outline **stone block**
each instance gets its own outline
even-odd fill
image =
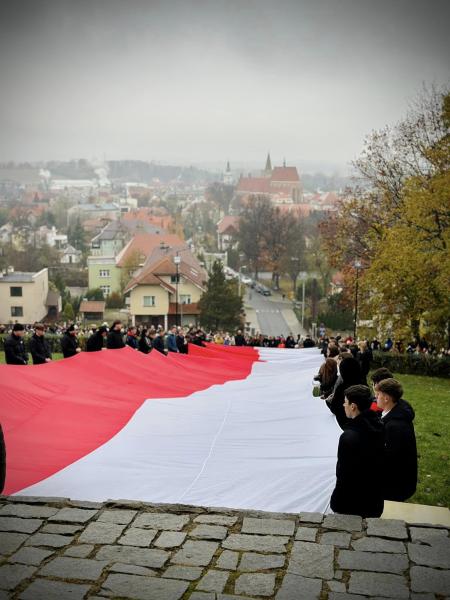
[[[12,590],[18,586],[22,582],[32,576],[38,568],[34,566],[25,566],[21,564],[5,564],[0,567],[0,589],[7,590]]]
[[[222,540],[226,537],[228,532],[226,527],[216,525],[200,524],[193,528],[193,530],[188,534],[192,537],[202,539],[218,540]]]
[[[63,579],[87,580],[94,581],[99,578],[103,570],[107,564],[107,561],[103,561],[68,557],[57,557],[48,563],[40,570],[39,575],[48,576]]]
[[[194,592],[189,596],[189,600],[216,600],[217,595],[213,592]]]
[[[411,585],[411,590],[414,592],[422,592],[438,594],[444,596],[450,596],[450,570],[440,570],[426,567],[414,566],[410,569]]]
[[[189,585],[189,582],[165,578],[151,577],[147,577],[125,574],[110,574],[103,584],[101,592],[116,597],[121,597],[132,598],[136,600],[179,600],[187,589]]]
[[[19,595],[19,600],[64,600],[68,599],[73,600],[83,600],[90,589],[90,585],[61,582],[37,578]]]
[[[49,521],[53,521],[71,523],[86,523],[95,516],[98,512],[98,510],[92,510],[86,509],[65,507],[61,509],[55,514],[49,518]]]
[[[59,509],[54,507],[22,504],[5,504],[0,509],[0,517],[11,516],[21,518],[29,518],[46,519],[57,513]]]
[[[312,542],[316,541],[316,538],[318,530],[317,528],[305,527],[299,527],[297,530],[295,537],[295,540],[300,541],[307,541]]]
[[[103,547],[97,552],[96,559],[99,560],[114,561],[127,564],[135,564],[158,569],[164,566],[170,554],[162,550],[152,549],[146,549],[133,547],[113,545],[108,545]]]
[[[283,553],[286,552],[286,545],[290,539],[286,537],[265,535],[263,535],[230,534],[222,543],[222,547],[226,549],[242,551],[247,551]]]
[[[189,515],[179,515],[167,513],[141,513],[135,518],[134,526],[146,529],[168,530],[179,531],[183,529],[183,527],[189,523]]]
[[[172,557],[171,562],[175,564],[179,564],[191,566],[207,566],[211,561],[218,547],[218,543],[209,541],[194,541],[188,540],[178,552]]]
[[[110,572],[123,573],[146,576],[155,576],[157,572],[149,568],[136,565],[121,563],[114,563],[109,569]]]
[[[272,554],[272,555],[247,552],[243,554],[239,566],[239,571],[258,571],[270,569],[277,569],[284,566],[286,558],[282,555]]]
[[[354,550],[365,552],[375,552],[398,553],[402,554],[406,553],[406,548],[403,542],[374,537],[363,537],[359,539],[352,541],[351,545]]]
[[[73,540],[73,536],[60,535],[54,534],[37,533],[25,540],[25,546],[39,546],[59,548],[71,544]]]
[[[295,520],[264,518],[258,518],[244,517],[243,524],[241,530],[242,534],[255,534],[272,535],[289,536],[293,535],[295,527]]]
[[[399,554],[377,553],[343,550],[339,550],[338,561],[339,568],[346,570],[375,572],[388,573],[395,573],[400,574],[408,568],[408,560],[406,555]]]
[[[223,569],[232,570],[236,570],[239,557],[239,553],[227,550],[223,550],[216,563],[216,567]]]
[[[345,583],[344,583],[340,581],[332,580],[327,582],[327,585],[330,592],[342,593],[346,593],[346,588]]]
[[[398,599],[409,598],[409,592],[406,580],[403,576],[383,573],[355,572],[351,572],[348,591],[353,594],[361,594],[366,596],[375,597],[400,598]]]
[[[320,544],[330,545],[343,548],[348,548],[350,543],[351,538],[351,534],[346,532],[336,531],[327,532],[323,533],[320,540]]]
[[[184,580],[193,581],[200,578],[203,570],[201,567],[196,567],[180,566],[170,565],[165,571],[162,576],[167,578]]]
[[[121,509],[105,509],[98,517],[97,521],[111,523],[128,525],[133,519],[136,515],[138,511],[133,510]]]
[[[344,592],[331,592],[328,596],[328,600],[367,600],[367,596],[346,593]]]
[[[423,527],[410,527],[409,530],[412,542],[418,542],[431,543],[437,539],[448,539],[448,533],[447,529],[443,529]]]
[[[29,547],[23,547],[13,555],[9,559],[8,563],[18,563],[28,565],[39,565],[55,551],[51,550],[45,550],[37,548]]]
[[[322,581],[318,579],[312,579],[293,574],[286,574],[279,590],[275,597],[276,600],[319,600],[322,587]]]
[[[397,539],[407,539],[408,535],[404,521],[393,519],[385,519],[369,518],[366,519],[367,525],[367,535]]]
[[[119,544],[132,546],[143,547],[149,547],[151,543],[156,536],[158,531],[151,530],[141,529],[133,527],[128,529],[122,537],[118,541]]]
[[[198,516],[194,518],[194,522],[198,523],[207,524],[221,525],[226,527],[233,526],[237,522],[238,518],[237,516],[231,516],[211,514],[204,514]]]
[[[428,545],[413,543],[408,543],[408,552],[410,560],[418,565],[446,569],[450,569],[450,539],[446,538],[432,538],[433,545]]]
[[[65,535],[71,535],[76,533],[82,529],[84,525],[70,525],[54,523],[47,523],[41,530],[42,533],[56,534]]]
[[[243,574],[238,577],[235,583],[235,590],[238,594],[242,593],[254,596],[269,596],[273,595],[275,586],[275,575],[273,574],[251,573],[253,574]]]
[[[110,544],[116,541],[121,535],[126,526],[112,523],[105,523],[96,521],[89,524],[81,534],[78,540],[83,543],[98,544]]]
[[[353,515],[330,514],[325,516],[323,523],[323,527],[329,529],[339,530],[351,532],[358,532],[362,531],[362,521],[361,517]]]
[[[332,579],[334,574],[334,550],[332,546],[315,544],[306,542],[294,542],[288,566],[287,572],[293,574],[300,575],[304,577],[315,579]]]
[[[323,522],[324,516],[322,513],[312,512],[300,512],[299,514],[300,522],[303,523],[312,523],[319,524]]]
[[[28,536],[24,534],[8,533],[1,532],[3,533],[0,536],[0,555],[7,555],[13,552],[19,548],[28,538]]]
[[[179,547],[184,541],[187,535],[185,532],[169,531],[163,531],[159,536],[154,545],[161,548],[172,548]]]
[[[94,547],[93,545],[83,544],[76,544],[78,545],[71,546],[64,551],[64,556],[68,556],[78,558],[86,558],[93,551]]]
[[[224,589],[229,577],[229,573],[224,571],[219,571],[212,569],[205,574],[197,585],[196,589],[201,591],[221,593]]]
[[[39,519],[27,518],[5,517],[0,517],[0,532],[11,532],[32,534],[39,529],[43,522],[43,521]]]

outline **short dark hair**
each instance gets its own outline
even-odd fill
[[[339,349],[336,345],[332,344],[331,343],[328,347],[328,357],[332,358],[337,356],[338,354],[339,356]]]
[[[392,378],[388,378],[381,381],[377,384],[377,390],[387,395],[392,399],[395,404],[402,398],[403,393],[403,389],[400,383],[396,380]]]
[[[357,384],[349,387],[345,391],[345,396],[348,400],[348,402],[356,404],[358,408],[361,412],[365,410],[369,409],[372,403],[372,395],[370,389],[366,386],[361,384]]]
[[[45,328],[44,324],[40,323],[36,323],[34,326],[34,329],[41,330],[45,330]]]
[[[15,331],[24,331],[25,327],[21,324],[20,323],[16,323],[15,325],[14,323],[12,330]]]
[[[381,367],[373,372],[371,376],[371,381],[375,384],[376,384],[383,380],[388,379],[392,379],[393,377],[393,373],[388,369],[384,367]]]

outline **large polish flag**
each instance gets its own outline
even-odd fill
[[[203,349],[191,345],[189,355],[170,354],[166,357],[156,352],[145,355],[128,348],[80,355],[45,365],[0,367],[0,417],[7,447],[7,474],[5,494],[68,497],[74,499],[100,501],[115,499],[289,512],[312,511],[325,512],[334,486],[337,444],[340,431],[333,416],[321,400],[311,395],[311,382],[322,361],[318,349],[259,349],[209,345]]]

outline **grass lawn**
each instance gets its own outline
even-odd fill
[[[417,492],[409,501],[415,503],[450,507],[450,446],[449,442],[450,422],[450,380],[446,379],[412,375],[399,374],[397,377],[404,387],[404,397],[413,406],[417,416],[414,421],[419,455],[419,482]],[[53,354],[54,361],[62,358],[62,354]],[[4,363],[4,353],[0,351],[0,363]]]

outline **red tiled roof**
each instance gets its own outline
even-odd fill
[[[299,182],[300,180],[296,167],[274,167],[272,171],[271,178],[271,182]]]
[[[217,225],[217,230],[219,234],[225,233],[229,228],[233,228],[237,232],[239,229],[239,224],[240,220],[238,216],[226,215],[221,219]]]
[[[134,236],[122,250],[117,257],[116,264],[120,267],[124,266],[124,265],[128,259],[132,258],[134,253],[145,256],[144,260],[140,261],[142,265],[151,254],[154,249],[160,247],[161,243],[170,246],[186,246],[184,242],[177,235],[164,233],[158,234],[141,233]]]
[[[237,188],[237,192],[254,193],[266,194],[270,193],[270,178],[250,177],[241,177],[238,183]]]
[[[289,203],[291,204],[280,204],[276,205],[276,208],[279,208],[282,213],[290,213],[298,215],[307,216],[311,213],[311,205],[303,203],[297,204]]]
[[[106,304],[105,301],[82,301],[80,305],[80,312],[99,313],[104,313]]]

